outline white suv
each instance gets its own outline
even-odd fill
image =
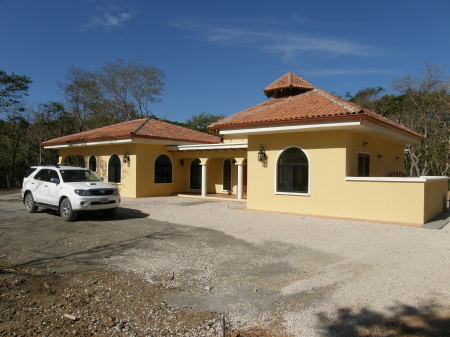
[[[62,217],[67,221],[71,221],[75,220],[79,211],[102,211],[110,215],[114,214],[121,201],[118,189],[110,184],[102,182],[94,173],[87,169],[77,167],[53,165],[54,166],[34,166],[30,168],[23,180],[22,191],[22,199],[27,210],[31,213],[36,212],[38,207],[59,210]]]

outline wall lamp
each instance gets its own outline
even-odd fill
[[[130,162],[130,158],[128,152],[126,152],[123,157],[123,161],[124,163],[128,163],[129,166]]]
[[[267,157],[263,144],[260,144],[260,148],[258,154],[258,160],[259,162],[263,162],[266,161]]]
[[[400,160],[400,158],[401,157],[397,156],[395,158],[396,161]]]
[[[379,159],[383,158],[383,155],[382,154],[378,154],[377,157]]]
[[[363,141],[362,144],[363,148],[364,147],[368,145],[368,142],[367,141]]]
[[[184,159],[180,159],[179,164],[180,162],[180,166],[184,166]]]

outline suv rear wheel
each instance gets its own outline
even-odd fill
[[[60,213],[62,217],[65,221],[73,221],[76,219],[77,215],[78,214],[74,211],[73,211],[70,200],[67,198],[65,198],[61,201],[60,206]]]
[[[26,208],[29,213],[34,213],[38,210],[38,206],[35,204],[33,196],[31,192],[28,192],[25,197],[24,202]]]

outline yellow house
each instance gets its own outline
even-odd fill
[[[153,119],[139,119],[43,142],[43,147],[59,149],[60,163],[69,162],[75,156],[81,157],[86,166],[108,181],[117,185],[124,197],[162,196],[186,193],[208,198],[224,196],[246,201],[248,209],[294,213],[298,214],[403,223],[421,225],[446,210],[448,177],[404,177],[404,145],[421,142],[421,135],[395,122],[339,98],[311,84],[293,73],[287,73],[265,88],[264,92],[269,99],[255,106],[230,116],[210,125],[210,129],[221,137],[210,135]]]

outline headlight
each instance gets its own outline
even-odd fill
[[[74,190],[75,193],[81,196],[91,196],[91,192],[89,190],[85,190],[78,189]]]
[[[115,188],[113,194],[114,195],[119,195],[119,189]]]

